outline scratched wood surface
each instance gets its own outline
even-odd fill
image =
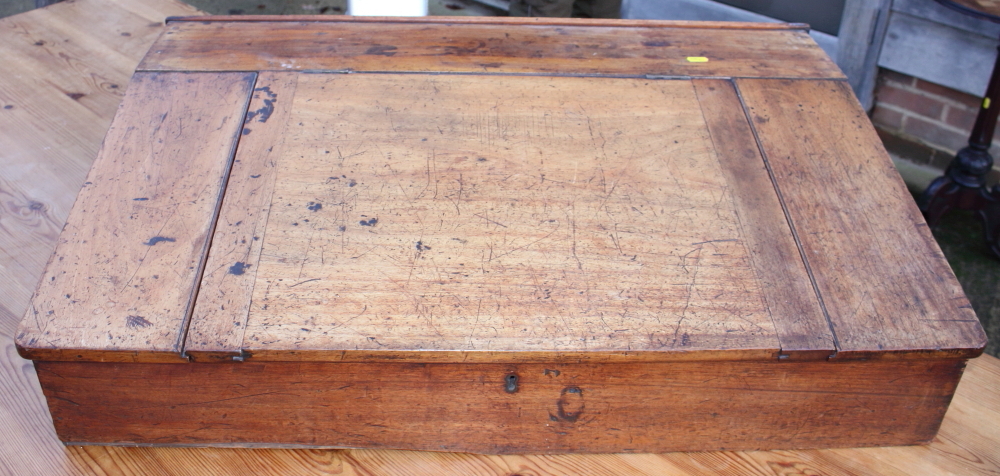
[[[232,169],[206,264],[185,345],[185,353],[195,360],[218,358],[225,359],[240,355],[256,276],[276,178],[276,171],[298,75],[293,73],[261,73],[256,83]]]
[[[670,22],[651,22],[646,26],[602,27],[568,21],[566,25],[518,25],[518,20],[488,23],[450,20],[436,24],[398,19],[383,22],[332,20],[325,16],[326,21],[201,22],[197,21],[170,22],[167,32],[141,63],[139,70],[327,70],[504,73],[535,73],[631,75],[666,75],[752,77],[843,78],[843,74],[803,30],[757,26],[739,27],[682,23],[672,28]],[[377,42],[372,40],[370,31],[379,31]],[[708,59],[693,62],[688,57]]]
[[[30,244],[37,239],[27,227],[21,227],[8,215],[4,224],[5,279],[0,281],[0,304],[15,312],[0,312],[0,474],[221,474],[388,474],[411,475],[467,474],[495,475],[524,474],[638,475],[643,474],[694,475],[721,474],[783,475],[792,474],[850,475],[869,474],[902,475],[927,474],[983,475],[1000,473],[1000,395],[995,390],[1000,384],[1000,361],[987,355],[971,361],[937,437],[928,446],[800,451],[675,453],[630,455],[487,456],[466,454],[373,450],[270,450],[191,448],[135,448],[92,446],[63,447],[56,438],[31,363],[18,357],[11,337],[56,237],[52,235],[37,269],[7,263],[26,263],[38,253],[26,245],[12,246],[13,242]],[[33,200],[67,213],[115,111],[111,108],[95,111],[93,117],[80,113],[80,108],[60,102],[65,93],[54,87],[9,87],[18,71],[18,63],[8,63],[0,72],[0,86],[19,101],[4,104],[21,106],[23,114],[0,127],[0,134],[28,124],[23,133],[4,138],[0,156],[18,158],[0,169],[0,175]],[[85,16],[78,11],[93,8],[108,18],[118,17],[119,26],[144,26],[170,15],[191,14],[191,7],[167,0],[125,1],[71,0],[43,9],[0,20],[4,28],[16,22],[22,29],[52,28],[59,32],[58,41],[97,34],[78,19]],[[123,30],[133,34],[103,46],[109,48],[145,49],[128,46],[136,42],[150,43],[157,28]],[[140,55],[130,57],[134,64],[119,72],[110,62],[94,61],[93,70],[123,86]],[[74,169],[57,154],[79,149],[80,164]],[[53,218],[55,231],[60,228],[66,215]],[[52,11],[64,17],[54,24],[48,16]],[[94,121],[104,121],[104,128],[92,127]],[[87,54],[103,51],[92,45]],[[44,152],[52,144],[64,145]],[[17,210],[30,210],[26,202]],[[9,151],[21,151],[14,155],[3,155]]]
[[[698,358],[774,358],[779,344],[737,217],[738,204],[721,171],[691,82],[629,79],[360,75],[300,75],[281,156],[243,347],[256,358],[355,358],[342,352],[360,351],[367,360],[377,352],[416,351],[415,359],[453,359],[500,358],[496,352],[540,352],[531,358],[551,359],[547,353],[581,351],[594,358],[605,353],[700,352]],[[783,221],[781,209],[774,200],[756,212]]]
[[[985,344],[986,335],[952,271],[859,104],[844,81],[737,80],[737,85],[747,105],[747,110],[788,211],[836,335],[840,358],[870,357],[911,351],[931,355],[976,355]]]
[[[785,216],[778,212],[781,207],[749,125],[743,116],[738,113],[741,108],[737,92],[730,80],[694,80],[699,103],[709,131],[716,156],[721,164],[720,168],[737,206],[737,217],[744,233],[745,244],[752,266],[756,273],[785,358],[823,359],[832,354],[836,349],[832,332],[809,282],[809,277],[800,256]]]
[[[132,79],[125,97],[64,228],[17,335],[18,343],[34,358],[74,359],[179,360],[187,319],[224,185],[255,73],[137,73]]]

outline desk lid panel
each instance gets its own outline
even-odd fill
[[[177,21],[147,56],[146,68],[206,67],[263,69],[262,73],[137,72],[23,325],[17,342],[27,357],[51,360],[281,360],[466,362],[761,359],[824,359],[899,355],[935,358],[976,356],[983,347],[983,331],[844,81],[818,79],[829,59],[792,58],[813,51],[786,27],[733,25],[553,23],[368,19],[306,22]],[[658,74],[788,76],[793,62],[807,79],[664,78]],[[512,35],[492,48],[455,46],[490,31]],[[759,39],[742,55],[715,54],[744,34]],[[580,33],[594,38],[592,59],[571,52]],[[399,45],[369,51],[374,27]],[[223,57],[196,44],[207,34],[219,38]],[[688,53],[706,56],[709,63],[678,61]],[[311,66],[357,72],[309,71]]]
[[[250,308],[252,295],[275,183],[276,168],[279,162],[293,97],[299,74],[286,72],[262,72],[257,78],[227,186],[227,190],[216,226],[184,348],[185,354],[197,360],[230,360],[241,353],[243,337]]]
[[[126,96],[73,208],[20,329],[17,343],[28,357],[45,360],[79,359],[106,360],[179,361],[189,312],[233,152],[255,73],[137,73],[130,83]]]
[[[734,201],[749,258],[757,276],[780,342],[783,359],[823,359],[835,353],[834,338],[827,319],[823,313],[780,203],[734,85],[731,81],[715,79],[693,80],[702,111],[722,173]]]
[[[910,195],[847,83],[836,81],[801,81],[742,79],[736,81],[786,207],[837,338],[839,358],[866,358],[887,354],[922,354],[941,357],[974,357],[983,351],[986,336],[969,302]]]
[[[139,70],[246,71],[274,70],[291,71],[324,70],[545,74],[630,75],[753,77],[844,78],[842,72],[810,38],[804,26],[765,24],[705,24],[685,22],[642,22],[637,26],[566,19],[563,25],[504,19],[504,23],[455,19],[347,19],[299,21],[270,17],[271,21],[237,21],[224,17],[211,22],[195,16],[187,21],[172,21],[140,65]]]
[[[733,351],[773,357],[779,348],[773,324],[748,256],[732,195],[722,174],[691,82],[624,79],[375,75],[300,75],[286,130],[243,347],[250,354],[277,360],[282,353],[326,359],[347,352],[562,352]]]

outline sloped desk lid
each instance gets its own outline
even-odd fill
[[[799,26],[524,20],[207,18],[173,20],[138,68],[19,331],[19,350],[32,359],[141,361],[286,360],[455,362],[900,358],[966,358],[980,354],[985,334],[843,76]]]

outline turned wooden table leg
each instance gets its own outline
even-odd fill
[[[945,175],[934,180],[923,193],[918,203],[930,226],[936,225],[944,214],[953,209],[976,210],[983,224],[987,242],[995,256],[1000,257],[1000,186],[995,186],[991,189],[986,186],[986,177],[995,162],[988,151],[991,144],[1000,106],[1000,55],[998,55],[984,99],[981,104],[968,146],[959,151],[946,170]]]

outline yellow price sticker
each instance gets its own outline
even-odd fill
[[[694,56],[686,58],[688,62],[695,63],[706,63],[710,60],[706,57]]]
[[[985,109],[989,109],[990,105],[991,105],[991,101],[989,97],[987,97],[983,99],[982,108]]]

